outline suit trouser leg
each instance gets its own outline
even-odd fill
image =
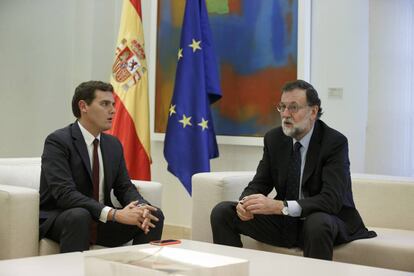
[[[283,216],[273,215],[255,215],[255,219],[245,222],[241,221],[238,217],[236,211],[237,202],[221,202],[212,210],[211,217],[211,224],[214,243],[242,247],[242,243],[240,237],[240,233],[262,242],[273,245],[287,247],[298,245],[302,247],[304,251],[304,256],[321,259],[332,260],[334,244],[340,244],[347,241],[347,233],[343,232],[346,227],[344,222],[335,216],[320,212],[311,214],[303,221],[299,221],[298,229],[300,234],[297,241],[289,241],[289,237],[284,233],[283,229],[285,225]]]
[[[64,211],[57,216],[50,230],[46,233],[46,237],[52,239],[60,244],[60,253],[89,250],[90,226],[92,219],[90,212],[83,208],[73,208]]]
[[[345,223],[335,216],[320,212],[309,215],[305,220],[303,226],[303,244],[304,256],[309,257],[328,260],[332,260],[333,256],[333,248],[335,243],[340,243],[345,242],[344,237],[345,233],[342,233],[341,229],[346,229]]]
[[[242,243],[240,238],[240,234],[246,235],[251,237],[254,239],[268,244],[280,246],[291,246],[287,243],[287,239],[283,232],[284,220],[283,216],[271,215],[255,215],[254,219],[247,221],[241,221],[238,217],[236,211],[237,202],[221,202],[214,207],[210,216],[214,243],[233,246],[242,247]]]
[[[162,232],[163,228],[164,218],[162,211],[158,208],[156,212],[151,212],[160,220],[157,222],[152,221],[156,228],[150,228],[149,233],[145,234],[138,226],[134,225],[127,225],[109,221],[105,223],[99,223],[98,226],[97,240],[97,244],[108,247],[113,247],[120,246],[132,240],[133,240],[133,244],[140,244],[147,243],[151,241],[161,239]]]

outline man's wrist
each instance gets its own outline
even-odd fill
[[[117,209],[112,209],[113,213],[112,211],[112,222],[117,222],[116,217]]]
[[[286,200],[285,200],[282,202],[283,204],[281,211],[281,214],[287,216],[289,215],[289,211],[288,204]]]
[[[109,212],[108,211],[107,221],[113,221],[114,217],[114,214],[116,210],[115,208],[111,208]]]
[[[112,208],[108,206],[105,206],[101,211],[101,213],[99,217],[99,220],[104,223],[106,223],[109,219],[110,221],[111,216],[110,215]]]
[[[296,200],[288,200],[287,202],[288,206],[289,216],[294,217],[300,217],[301,213],[302,213],[302,209],[301,207]]]

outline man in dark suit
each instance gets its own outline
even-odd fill
[[[40,238],[47,237],[59,243],[61,252],[85,251],[89,249],[90,244],[96,244],[110,247],[119,246],[132,239],[134,244],[144,243],[161,238],[164,217],[162,212],[144,199],[131,182],[126,168],[122,146],[118,139],[102,132],[111,128],[115,110],[112,85],[98,81],[83,82],[76,88],[72,101],[72,109],[77,121],[64,128],[55,131],[46,138],[42,158],[40,190]],[[123,208],[117,210],[112,204],[110,197],[111,189]]]
[[[322,114],[321,102],[315,89],[308,83],[302,80],[298,80],[286,84],[282,90],[281,101],[277,107],[282,119],[282,126],[269,131],[264,138],[264,152],[255,176],[241,194],[239,202],[221,202],[211,212],[211,223],[214,243],[242,247],[240,233],[265,243],[284,247],[300,246],[304,251],[304,256],[328,260],[332,260],[334,245],[349,242],[356,239],[374,237],[376,233],[367,230],[355,206],[352,194],[347,140],[345,136],[328,126],[319,119]],[[274,189],[278,192],[274,199],[266,196]]]

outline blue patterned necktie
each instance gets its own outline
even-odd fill
[[[293,151],[293,153],[289,166],[286,195],[286,200],[297,200],[299,197],[300,176],[301,168],[301,154],[300,149],[302,146],[299,141],[294,144]]]
[[[286,193],[285,200],[297,200],[299,197],[300,177],[301,167],[301,154],[300,149],[302,146],[300,142],[296,142],[293,147],[293,151],[289,165],[287,182],[286,185]],[[285,216],[284,218],[285,222],[284,233],[286,240],[286,246],[290,247],[295,245],[297,241],[298,229],[298,225],[299,219],[296,217]]]

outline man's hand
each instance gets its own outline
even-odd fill
[[[255,214],[262,214],[266,215],[273,214],[281,214],[281,211],[284,206],[282,201],[273,199],[268,197],[261,194],[253,194],[243,198],[242,201],[244,209],[254,215]]]
[[[253,214],[245,209],[242,201],[239,201],[239,202],[236,207],[237,214],[239,218],[243,221],[247,221],[252,219],[254,218]]]
[[[156,226],[151,222],[153,221],[157,222],[159,219],[150,212],[158,210],[154,207],[146,204],[142,205],[138,205],[138,201],[134,201],[129,204],[121,210],[117,210],[115,217],[115,220],[120,223],[130,225],[136,225],[143,230],[146,235],[149,232],[150,228],[154,228]],[[109,219],[113,220],[113,215],[114,211],[112,210],[109,215]]]
[[[150,212],[158,210],[154,207],[146,204],[143,205],[139,205],[135,207],[143,211],[142,216],[142,221],[141,219],[137,225],[144,231],[145,235],[146,234],[150,231],[150,228],[155,228],[155,225],[151,222],[154,221],[156,222],[160,220]]]

